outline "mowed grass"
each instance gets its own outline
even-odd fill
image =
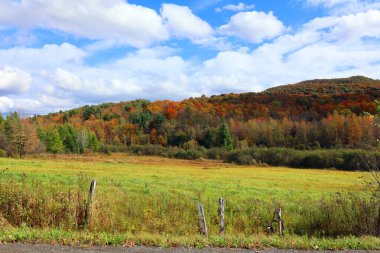
[[[81,231],[78,220],[82,217],[78,213],[83,212],[82,208],[92,177],[97,180],[93,210],[89,226],[85,230],[96,237],[97,233],[119,234],[128,235],[123,237],[137,241],[148,234],[158,238],[154,245],[158,246],[169,238],[195,238],[198,234],[198,215],[196,203],[203,202],[210,236],[219,236],[218,199],[222,196],[226,201],[226,236],[233,240],[236,236],[240,238],[256,236],[266,239],[261,235],[270,221],[276,208],[282,207],[287,236],[306,235],[312,231],[305,211],[313,207],[318,210],[321,199],[330,199],[338,193],[344,195],[353,192],[365,198],[369,198],[363,187],[363,172],[350,172],[330,170],[313,170],[276,167],[242,166],[207,160],[198,161],[176,160],[159,157],[131,156],[123,154],[78,156],[74,155],[48,155],[36,158],[16,159],[0,158],[0,182],[9,189],[3,191],[0,203],[5,210],[0,210],[0,217],[8,218],[16,233],[22,234],[30,228],[47,230]],[[350,236],[352,228],[339,228],[343,236]],[[27,241],[38,240],[38,232],[30,232],[34,239],[24,235]],[[0,240],[12,241],[14,237],[11,232],[7,238],[4,233]],[[372,238],[374,244],[370,248],[377,248],[380,242]],[[195,246],[199,239],[194,239],[191,245]],[[333,218],[332,222],[341,223],[339,219]],[[73,220],[67,213],[77,218]],[[284,247],[292,247],[285,242]],[[223,246],[224,239],[221,238],[221,246]],[[42,210],[35,213],[35,209]],[[79,196],[79,190],[83,196]]]

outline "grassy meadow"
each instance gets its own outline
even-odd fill
[[[347,172],[331,170],[312,170],[275,167],[240,166],[213,161],[203,160],[194,161],[176,160],[159,157],[131,156],[117,154],[85,156],[61,155],[22,159],[0,158],[0,226],[2,218],[4,223],[0,229],[0,241],[9,241],[25,238],[38,238],[38,234],[47,238],[53,238],[49,233],[60,235],[71,232],[71,238],[85,233],[90,234],[114,235],[106,238],[119,238],[121,245],[128,239],[145,244],[143,238],[157,246],[172,240],[174,244],[195,246],[200,240],[204,245],[225,246],[234,246],[232,242],[242,240],[237,246],[247,247],[252,242],[237,238],[264,238],[258,242],[268,241],[267,246],[290,247],[294,241],[304,241],[302,248],[310,248],[315,242],[309,244],[304,242],[326,238],[342,238],[352,238],[334,248],[380,248],[380,241],[372,237],[367,237],[364,241],[370,242],[370,247],[358,238],[374,235],[377,213],[377,204],[365,191],[363,185],[362,172]],[[281,246],[276,236],[269,238],[263,235],[263,231],[272,218],[274,209],[282,207],[286,231],[285,246]],[[96,178],[97,184],[90,225],[83,227],[84,208],[90,182],[92,178]],[[211,243],[202,238],[198,240],[198,215],[196,205],[199,200],[204,204],[209,232]],[[221,196],[226,200],[226,231],[223,239],[219,238],[218,200]],[[346,245],[356,239],[359,244]],[[330,242],[325,248],[334,247]]]

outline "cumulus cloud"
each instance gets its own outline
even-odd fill
[[[178,38],[187,38],[195,42],[205,39],[211,38],[213,31],[212,27],[206,22],[197,16],[193,14],[189,8],[185,6],[180,6],[173,4],[163,4],[162,6],[161,13],[165,26],[171,35]]]
[[[232,11],[236,12],[247,11],[253,9],[254,9],[255,5],[254,4],[248,5],[242,2],[237,3],[239,4],[229,4],[222,7],[217,8],[216,7],[215,12],[219,13],[225,10],[228,11]]]
[[[341,15],[353,13],[364,12],[370,10],[380,10],[380,2],[376,0],[306,0],[306,4],[310,6],[315,7],[321,6],[327,9],[331,14],[336,15]]]
[[[112,0],[108,1],[98,0],[57,0],[53,1],[47,0],[33,1],[35,0],[22,0],[18,1],[0,1],[0,22],[3,27],[16,28],[26,31],[38,28],[47,29],[51,29],[72,35],[93,40],[111,42],[112,45],[119,44],[126,44],[134,47],[141,48],[147,47],[153,44],[168,40],[172,37],[190,40],[197,43],[206,38],[210,38],[213,32],[212,28],[208,23],[192,13],[188,7],[171,4],[162,4],[161,13],[157,13],[155,10],[121,0]],[[33,41],[34,37],[28,37],[26,32],[23,36],[19,35],[16,38],[21,41]],[[10,38],[3,38],[6,43]]]
[[[41,109],[41,104],[39,101],[31,99],[18,99],[1,96],[0,99],[0,112],[8,112],[15,111],[19,112],[22,116],[29,116],[35,114],[36,111],[40,111]]]
[[[2,68],[4,69],[0,69],[0,93],[1,95],[10,94],[15,94],[22,93],[26,92],[29,88],[32,80],[32,78],[30,74],[21,70],[17,68],[7,67]]]
[[[307,4],[314,6],[318,6],[331,7],[342,4],[352,3],[353,2],[357,2],[357,0],[306,0]]]
[[[333,17],[317,18],[308,23],[304,27],[305,29],[314,30],[320,31],[320,34],[327,40],[331,41],[335,41],[347,43],[352,42],[356,42],[366,37],[380,38],[380,11],[376,10],[370,10],[370,11],[347,15],[339,17]]]
[[[240,12],[231,17],[230,22],[218,28],[218,32],[225,35],[230,36],[235,36],[248,41],[252,43],[260,43],[265,40],[274,38],[285,32],[286,28],[282,22],[271,12],[267,13],[263,12],[250,11],[252,12]]]
[[[54,0],[56,1],[44,0],[37,1],[31,0],[22,0],[18,1],[0,1],[0,22],[3,26],[18,27],[23,29],[44,28],[54,29],[78,36],[96,40],[111,39],[137,47],[144,47],[158,41],[167,39],[168,35],[162,23],[161,17],[152,9],[137,5],[128,3],[122,0],[112,0],[108,1],[98,0]]]
[[[60,45],[51,44],[47,44],[40,48],[15,47],[8,49],[0,49],[0,66],[10,65],[33,72],[37,72],[45,70],[54,69],[58,65],[64,66],[67,65],[73,65],[80,64],[85,56],[86,56],[86,52],[71,44],[67,43],[64,43]]]
[[[48,85],[50,93],[56,96],[61,93],[60,97],[71,97],[78,101],[89,103],[99,103],[103,101],[117,101],[141,98],[150,99],[157,99],[169,97],[173,99],[183,99],[190,95],[194,95],[195,86],[191,86],[188,80],[189,69],[191,69],[191,64],[187,62],[179,56],[173,55],[177,50],[165,47],[156,47],[158,48],[142,49],[128,55],[110,64],[91,67],[82,65],[74,66],[68,66],[64,69],[59,67],[46,76],[44,75],[45,81]]]
[[[246,47],[221,51],[205,60],[180,57],[181,49],[164,46],[157,46],[129,51],[118,59],[94,65],[87,65],[85,59],[91,55],[94,49],[90,46],[82,49],[68,43],[60,45],[46,45],[40,48],[17,47],[0,50],[0,66],[12,66],[10,72],[25,71],[31,76],[32,89],[23,94],[9,93],[5,94],[0,92],[0,111],[27,110],[31,113],[44,113],[71,108],[86,104],[142,98],[153,100],[158,99],[170,99],[179,100],[192,96],[208,95],[233,92],[258,91],[276,85],[323,77],[345,77],[358,74],[380,79],[380,46],[378,42],[380,31],[379,11],[371,10],[349,15],[317,18],[303,25],[300,29],[269,36],[255,31],[256,27],[247,30],[259,37],[247,39],[249,41],[263,40],[272,37],[271,41],[253,48]],[[189,38],[195,38],[196,32],[187,31],[179,26],[176,31],[182,31]],[[274,14],[254,12],[266,16]],[[98,47],[103,45],[94,45],[94,48]],[[14,87],[12,84],[4,87]],[[279,20],[281,27],[285,28]],[[4,67],[1,71],[6,72]]]
[[[221,52],[215,58],[208,60],[197,74],[212,90],[220,83],[225,84],[228,88],[228,82],[236,84],[231,86],[253,90],[270,87],[276,85],[295,82],[308,79],[322,78],[345,77],[353,75],[364,75],[375,78],[380,78],[378,70],[380,66],[380,44],[371,43],[371,38],[379,38],[379,31],[375,29],[380,26],[378,11],[370,11],[339,17],[328,17],[315,19],[305,25],[298,31],[293,34],[286,34],[279,37],[271,43],[266,43],[251,52]]]

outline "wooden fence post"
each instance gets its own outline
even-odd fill
[[[92,203],[94,199],[94,194],[96,185],[96,181],[94,178],[91,182],[90,186],[89,195],[86,204],[85,221],[85,223],[86,227],[89,223],[90,217],[91,215]]]
[[[198,203],[199,220],[199,225],[201,234],[205,236],[207,236],[208,232],[207,234],[207,228],[205,215],[203,205],[200,203]]]
[[[223,235],[224,235],[225,225],[224,214],[225,206],[225,202],[223,198],[220,198],[219,201],[219,208],[218,212],[220,217],[220,234]]]
[[[272,220],[268,227],[266,228],[266,232],[268,235],[274,233],[275,230],[274,229],[273,224],[274,222],[278,222],[279,226],[279,235],[282,236],[283,236],[283,232],[285,228],[284,227],[284,223],[282,219],[282,210],[283,209],[279,208],[275,210]],[[276,219],[277,216],[277,221]]]
[[[283,225],[282,214],[282,210],[280,207],[277,211],[278,220],[279,226],[279,235],[282,236],[283,236],[284,224]]]

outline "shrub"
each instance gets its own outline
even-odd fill
[[[167,150],[166,148],[159,145],[132,145],[130,148],[131,152],[135,154],[139,154],[151,156],[166,156]]]
[[[294,232],[300,235],[319,236],[326,236],[333,237],[353,235],[357,236],[366,235],[376,235],[376,227],[378,215],[378,200],[360,197],[355,193],[345,194],[338,193],[332,196],[327,196],[323,198],[318,202],[308,206],[303,206],[300,214],[300,218],[296,224],[294,224]]]
[[[209,159],[220,159],[225,160],[230,152],[234,152],[235,151],[231,151],[229,152],[222,148],[218,148],[214,147],[205,151],[205,156]]]
[[[234,150],[224,153],[223,158],[225,162],[240,164],[252,164],[253,160],[275,166],[286,166],[298,168],[333,168],[350,171],[361,170],[367,170],[365,160],[368,155],[374,157],[380,162],[380,153],[375,151],[356,150],[342,150],[338,149],[318,150],[296,150],[288,148],[249,148],[251,149]],[[217,154],[216,150],[210,150],[206,153],[208,158],[215,159]]]
[[[202,157],[202,153],[200,151],[193,149],[189,149],[191,150],[180,150],[172,155],[174,156],[172,157],[177,158],[190,160],[194,160],[198,159]]]
[[[99,152],[105,154],[110,155],[111,153],[108,145],[106,145],[102,144],[99,149]]]

